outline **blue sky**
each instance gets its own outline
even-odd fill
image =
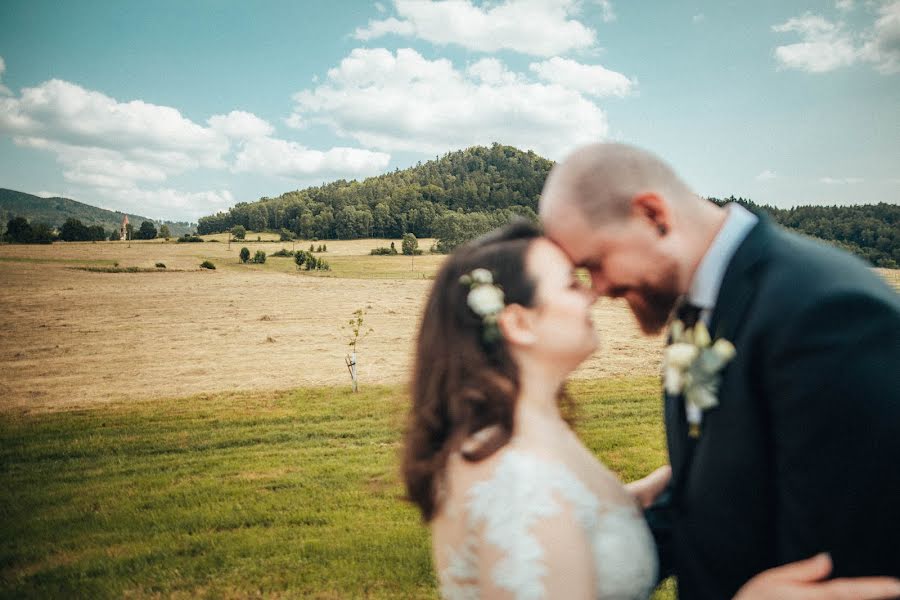
[[[670,161],[700,195],[738,195],[777,205],[900,202],[900,0],[643,2],[616,0],[455,0],[444,2],[401,0],[320,2],[270,1],[254,3],[220,0],[132,2],[5,0],[0,8],[0,186],[43,195],[62,195],[92,204],[162,218],[190,221],[234,204],[340,178],[359,178],[413,165],[450,150],[498,141],[558,159],[580,144],[601,139],[625,141],[651,149]]]

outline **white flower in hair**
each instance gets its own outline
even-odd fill
[[[489,270],[482,268],[476,268],[471,272],[470,277],[472,281],[477,284],[489,284],[493,283],[493,278],[492,274]]]
[[[482,317],[498,314],[504,308],[504,291],[488,282],[480,284],[475,284],[467,296],[467,302],[469,307],[477,314]],[[475,271],[471,277],[475,280]]]
[[[481,318],[483,327],[482,334],[483,340],[488,343],[492,343],[502,338],[498,325],[498,316],[505,306],[504,299],[504,293],[501,287],[493,283],[493,274],[489,270],[482,268],[476,268],[471,272],[460,277],[460,283],[469,287],[469,291],[467,295],[467,304],[472,311]]]

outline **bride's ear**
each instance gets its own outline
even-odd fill
[[[535,343],[537,338],[534,332],[533,323],[533,314],[526,308],[518,304],[512,304],[505,306],[498,318],[498,326],[504,340],[511,345],[522,346],[529,346]]]

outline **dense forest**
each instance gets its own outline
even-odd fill
[[[520,215],[535,219],[540,190],[553,163],[531,152],[524,152],[509,146],[495,144],[490,147],[474,147],[450,153],[431,161],[361,181],[341,180],[250,203],[239,203],[227,212],[201,218],[198,225],[198,234],[221,232],[240,225],[251,231],[285,231],[305,239],[346,239],[375,237],[400,238],[405,233],[438,238],[438,251],[448,251],[460,243]],[[896,268],[900,265],[900,206],[893,204],[836,207],[805,206],[788,209],[757,205],[747,199],[730,197],[725,199],[709,199],[720,204],[730,201],[740,202],[755,210],[768,212],[776,222],[805,234],[821,238],[852,251],[878,266]]]
[[[858,255],[878,267],[891,268],[900,268],[900,205],[884,203],[872,205],[844,206],[802,206],[786,209],[765,205],[758,205],[748,199],[731,197],[725,199],[709,198],[713,202],[722,205],[733,201],[747,206],[751,211],[767,213],[776,222],[785,227],[813,237],[819,238]]]

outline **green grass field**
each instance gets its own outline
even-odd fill
[[[0,597],[131,597],[435,598],[437,594],[431,567],[428,535],[413,508],[402,501],[398,472],[398,456],[407,400],[401,387],[369,387],[354,395],[343,388],[312,388],[279,393],[220,394],[109,406],[88,410],[18,416],[0,415],[0,466],[4,483],[0,491]],[[578,408],[578,430],[587,445],[625,480],[640,476],[664,462],[665,452],[657,378],[636,380],[580,381],[570,387]],[[656,598],[674,598],[670,583]]]

